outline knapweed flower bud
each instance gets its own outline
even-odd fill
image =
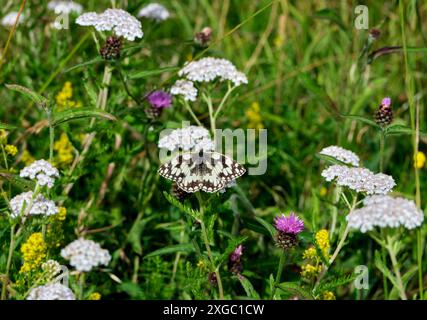
[[[206,47],[211,39],[212,35],[212,30],[210,27],[206,27],[202,29],[201,32],[197,32],[195,35],[194,42],[201,47]]]
[[[276,217],[274,221],[277,232],[275,240],[276,245],[284,250],[292,248],[296,246],[298,242],[297,235],[304,230],[304,222],[293,213],[288,216],[283,215]]]
[[[159,117],[164,109],[166,108],[170,108],[172,104],[172,96],[166,92],[162,90],[156,90],[151,93],[147,96],[148,104],[149,102],[149,107],[146,111],[147,116],[154,119]]]
[[[382,101],[375,115],[375,120],[377,124],[383,127],[388,126],[393,120],[393,114],[391,106],[391,98],[387,97],[382,100]]]
[[[373,28],[369,31],[369,41],[372,42],[376,40],[380,37],[381,33],[381,31],[379,29]]]
[[[122,45],[122,39],[116,36],[112,36],[108,37],[105,44],[101,47],[100,51],[100,55],[101,55],[103,59],[110,60],[115,60],[120,58]]]
[[[215,272],[211,272],[210,274],[209,272],[208,279],[208,280],[212,286],[217,286],[217,277]]]

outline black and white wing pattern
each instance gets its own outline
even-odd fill
[[[175,158],[161,166],[158,172],[162,176],[176,182],[179,188],[189,193],[193,193],[200,190],[211,193],[216,192],[224,188],[230,182],[243,175],[247,171],[244,167],[227,156],[220,153],[202,151],[200,152],[188,153],[176,156]]]

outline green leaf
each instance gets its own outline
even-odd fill
[[[406,272],[402,277],[402,283],[405,290],[406,288],[408,283],[416,273],[417,269],[418,271],[418,266],[414,266]],[[395,300],[399,299],[399,294],[398,290],[396,286],[394,286],[390,292],[389,297],[390,300]]]
[[[269,233],[272,238],[276,237],[275,236],[276,232],[275,228],[272,225],[261,218],[259,217],[255,217],[254,219],[264,227]]]
[[[16,126],[11,125],[4,123],[0,122],[0,129],[8,130],[12,130],[16,128]]]
[[[130,79],[139,79],[143,78],[160,74],[167,72],[171,72],[179,70],[179,67],[167,67],[158,69],[150,70],[146,70],[132,73],[127,76]]]
[[[185,243],[187,244],[180,244],[167,246],[163,248],[154,251],[144,256],[144,259],[162,255],[174,253],[178,252],[182,252],[189,253],[194,252],[194,248],[193,244],[189,243]]]
[[[13,185],[21,190],[25,190],[25,191],[29,190],[33,190],[36,184],[32,181],[22,178],[18,175],[12,174],[5,170],[0,170],[0,179],[2,179],[9,182]]]
[[[382,260],[381,254],[377,249],[375,252],[375,266],[389,279],[396,288],[398,288],[397,280],[396,279],[392,273],[387,267]]]
[[[73,70],[86,66],[98,63],[104,61],[101,57],[97,57],[93,59],[79,64],[73,66],[63,71],[63,73],[67,73]]]
[[[119,285],[119,291],[121,291],[125,292],[133,299],[142,299],[146,298],[143,290],[139,285],[131,282],[124,282]]]
[[[193,218],[196,220],[200,220],[200,213],[197,211],[185,205],[180,202],[174,197],[166,192],[163,192],[164,195],[167,200],[173,205],[182,211],[188,214]]]
[[[284,282],[282,283],[277,285],[277,289],[278,288],[286,292],[288,292],[299,295],[305,299],[309,300],[313,300],[313,298],[312,294],[308,291],[299,286],[296,282]]]
[[[341,29],[345,30],[346,28],[343,22],[340,17],[335,10],[329,9],[323,9],[314,13],[314,18],[318,18],[328,20],[333,22],[338,25]]]
[[[245,217],[241,217],[241,219],[243,223],[243,227],[245,228],[266,236],[271,236],[271,234],[268,230],[267,228],[262,225],[256,220],[252,218]]]
[[[328,279],[327,281],[322,281],[317,288],[316,292],[315,293],[316,295],[324,291],[331,291],[338,287],[349,283],[354,281],[357,277],[358,275],[354,273],[351,273],[351,274],[335,276],[332,280]]]
[[[13,84],[6,84],[6,87],[11,90],[18,92],[24,95],[28,98],[32,100],[33,102],[39,106],[44,107],[48,106],[48,101],[46,98],[32,90],[28,88],[19,85]]]
[[[64,111],[58,112],[53,115],[52,124],[54,126],[70,121],[75,120],[86,118],[90,118],[94,117],[101,118],[108,120],[115,121],[116,117],[111,114],[104,111],[100,109],[92,108],[78,108],[74,109],[69,109]]]
[[[388,135],[410,134],[416,133],[414,132],[416,131],[407,126],[395,124],[394,125],[392,124],[385,129],[385,134]],[[427,133],[422,131],[419,131],[420,136],[422,136],[426,137],[427,135]]]
[[[253,299],[259,300],[260,298],[259,294],[258,294],[249,280],[245,277],[240,275],[241,276],[235,276],[240,282],[242,285],[245,291],[247,296]]]
[[[376,122],[372,120],[361,116],[355,115],[346,115],[342,114],[342,117],[350,119],[363,123],[367,124],[374,127],[378,129],[382,129],[381,128]]]
[[[129,232],[128,237],[128,241],[131,245],[133,250],[138,254],[142,254],[141,237],[141,235],[147,223],[155,217],[149,217],[139,221],[134,224]]]

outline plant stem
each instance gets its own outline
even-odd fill
[[[50,140],[49,147],[49,162],[52,163],[53,159],[54,140],[54,128],[52,124],[52,110],[49,110],[48,113],[49,131],[49,142]]]
[[[15,228],[14,224],[11,228],[10,235],[10,242],[8,256],[6,266],[5,277],[2,288],[1,296],[1,300],[5,300],[7,296],[7,286],[9,282],[9,276],[12,259],[15,245]]]
[[[79,277],[79,289],[78,300],[83,300],[84,291],[85,281],[85,274],[86,273],[82,272]]]
[[[384,131],[385,130],[381,129],[380,134],[380,156],[379,167],[379,171],[382,173],[384,170],[384,156],[385,140],[385,136]]]
[[[228,85],[228,89],[226,93],[220,103],[217,109],[214,114],[214,119],[216,120],[220,112],[225,104],[226,101],[232,92],[236,87],[231,87],[230,82]]]
[[[185,107],[192,117],[197,124],[198,126],[203,127],[203,126],[194,113],[188,102],[189,101],[184,100],[184,105]]]
[[[280,282],[281,281],[281,277],[285,262],[285,250],[282,250],[280,257],[279,263],[278,267],[275,281],[275,285],[274,285],[270,300],[272,300],[274,297],[276,290],[277,286]]]
[[[209,242],[208,235],[204,221],[204,211],[203,200],[200,194],[198,192],[196,195],[198,199],[200,207],[200,211],[201,215],[200,221],[202,237],[208,256],[211,265],[216,275],[218,287],[219,297],[220,301],[224,299],[224,296],[222,282],[219,270],[219,266],[215,266],[215,262],[212,253]]]
[[[395,273],[397,282],[398,288],[399,293],[402,300],[407,300],[407,297],[404,288],[398,264],[395,253],[392,246],[391,238],[387,236],[387,245],[386,247],[389,253],[391,259],[394,272]]]

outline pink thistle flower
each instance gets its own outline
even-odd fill
[[[289,216],[285,216],[284,214],[275,218],[274,221],[276,230],[282,233],[297,235],[298,234],[304,229],[304,222],[293,213],[292,212]]]
[[[384,106],[389,107],[391,104],[391,99],[390,97],[386,97],[382,99],[381,105]]]
[[[243,247],[244,246],[240,245],[235,248],[235,250],[231,253],[230,257],[230,261],[235,262],[239,260],[243,254]]]
[[[158,90],[149,94],[147,98],[150,105],[155,108],[161,109],[165,108],[169,108],[172,104],[172,96],[164,91],[160,90]]]

